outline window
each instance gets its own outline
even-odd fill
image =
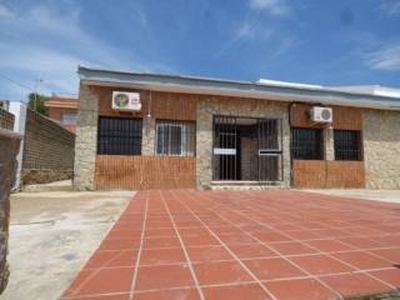
[[[324,155],[323,154],[323,130],[319,129],[292,128],[292,145],[293,157],[294,159],[313,160],[322,160]]]
[[[62,116],[61,120],[62,124],[67,125],[76,125],[77,121],[77,115],[75,114],[62,114]]]
[[[335,160],[353,160],[357,161],[362,160],[361,141],[361,132],[353,130],[334,130],[334,142]]]
[[[156,145],[155,149],[156,155],[184,156],[193,156],[195,152],[195,124],[188,122],[172,122],[158,121],[156,124]]]
[[[98,154],[113,155],[141,155],[142,131],[142,119],[115,118],[109,117],[99,117],[98,134],[98,145],[97,150]]]

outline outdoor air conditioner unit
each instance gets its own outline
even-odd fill
[[[311,108],[310,115],[311,121],[315,122],[326,123],[331,123],[333,120],[333,115],[332,108],[324,107],[318,107],[316,106]]]
[[[117,91],[113,91],[112,94],[112,109],[122,111],[139,111],[142,107],[140,99],[140,94],[138,93],[129,92]]]

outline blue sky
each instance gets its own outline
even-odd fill
[[[400,87],[400,0],[350,0],[344,1],[290,0],[166,0],[0,0],[0,99],[25,100],[30,88],[46,94],[56,93],[63,95],[78,93],[78,78],[76,71],[79,64],[101,68],[171,73],[255,81],[261,78],[328,85],[376,84]],[[37,78],[43,79],[39,84],[34,83]]]

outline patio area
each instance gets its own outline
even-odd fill
[[[304,192],[280,190],[254,191],[213,191],[173,190],[169,191],[144,191],[137,194],[93,255],[64,294],[62,299],[133,299],[137,300],[192,299],[222,300],[265,299],[341,299],[354,296],[379,294],[397,290],[400,286],[400,205],[396,204],[338,197]]]

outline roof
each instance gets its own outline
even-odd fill
[[[45,106],[48,107],[62,108],[77,109],[78,107],[78,99],[74,98],[70,98],[54,96],[52,97],[51,97],[46,101],[45,102]]]
[[[262,79],[257,82],[230,80],[179,75],[135,72],[120,71],[91,68],[80,66],[78,69],[78,73],[83,84],[113,87],[116,88],[134,88],[161,91],[189,93],[195,94],[220,95],[239,97],[243,97],[290,102],[303,102],[320,104],[325,105],[335,105],[372,108],[391,110],[400,110],[400,89],[392,89],[398,91],[398,93],[384,94],[368,93],[363,90],[351,90],[343,88],[327,87]]]

